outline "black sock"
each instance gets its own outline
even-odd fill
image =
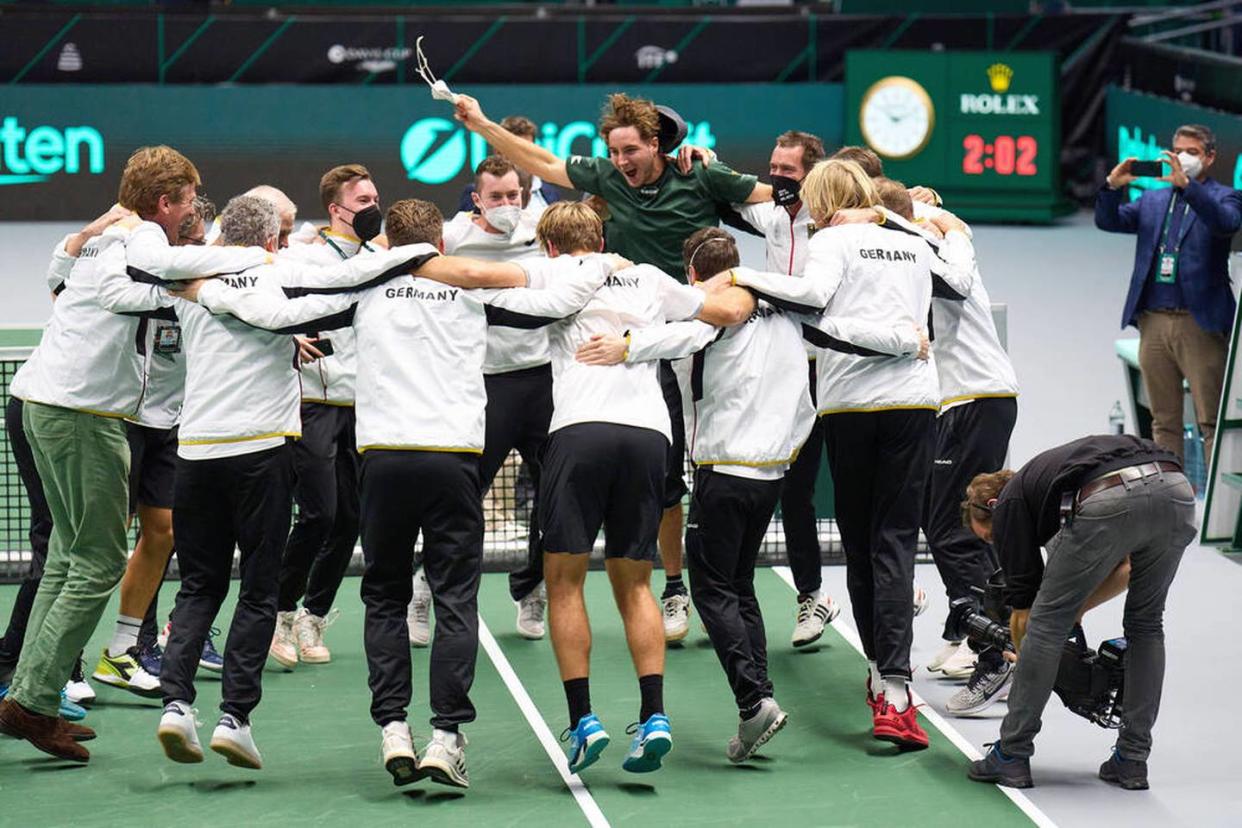
[[[459,725],[455,724],[445,725],[435,726],[435,729],[441,730],[446,732],[455,733],[459,732]]]
[[[663,674],[652,674],[639,677],[639,685],[641,697],[640,722],[645,722],[651,715],[664,712],[663,691]]]
[[[687,594],[687,589],[680,574],[676,576],[666,576],[666,582],[662,598],[667,598],[673,595],[683,595]]]
[[[591,706],[589,684],[589,678],[583,677],[562,682],[563,683],[568,705],[570,725],[571,729],[576,728],[580,719],[591,713]]]
[[[742,721],[750,719],[757,715],[761,707],[761,703],[757,702],[749,707],[744,709],[740,709],[739,714]]]

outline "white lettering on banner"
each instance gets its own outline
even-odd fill
[[[960,94],[960,110],[962,114],[1040,115],[1039,95],[964,94]]]

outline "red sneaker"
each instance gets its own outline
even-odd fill
[[[867,704],[873,713],[873,716],[878,714],[883,708],[885,704],[883,691],[878,696],[873,694],[871,678],[868,674],[866,681],[866,686],[867,694],[866,698]]]
[[[878,704],[873,717],[873,738],[893,743],[903,750],[920,750],[929,747],[929,737],[917,720],[917,710],[910,697],[908,708],[904,711],[898,712],[894,706],[885,702],[882,693],[878,698]]]

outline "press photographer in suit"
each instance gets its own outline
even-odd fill
[[[1216,141],[1211,129],[1200,125],[1183,125],[1174,132],[1172,149],[1163,152],[1168,174],[1160,178],[1173,186],[1148,192],[1127,204],[1125,190],[1137,177],[1130,168],[1137,159],[1127,158],[1112,170],[1095,203],[1095,223],[1102,231],[1138,234],[1135,260],[1122,319],[1123,326],[1136,325],[1141,333],[1139,363],[1153,414],[1153,440],[1181,458],[1183,451],[1183,378],[1188,379],[1206,457],[1210,460],[1230,333],[1236,305],[1230,286],[1228,266],[1231,238],[1242,225],[1242,193],[1207,177],[1216,157]]]

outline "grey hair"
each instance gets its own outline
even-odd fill
[[[292,219],[296,219],[297,206],[282,190],[270,185],[262,184],[254,187],[247,191],[243,195],[262,198],[274,204],[282,218],[287,215]]]
[[[221,234],[224,244],[246,246],[265,246],[268,242],[277,238],[280,230],[280,218],[276,208],[270,201],[259,197],[242,195],[230,199],[221,215]]]
[[[197,194],[193,202],[193,212],[186,216],[179,228],[179,233],[182,238],[189,237],[197,225],[202,222],[206,228],[215,220],[217,213],[216,205],[204,195]]]
[[[1187,124],[1178,127],[1174,133],[1174,140],[1180,136],[1189,137],[1202,143],[1206,154],[1216,153],[1216,138],[1213,132],[1209,127],[1199,124]]]

